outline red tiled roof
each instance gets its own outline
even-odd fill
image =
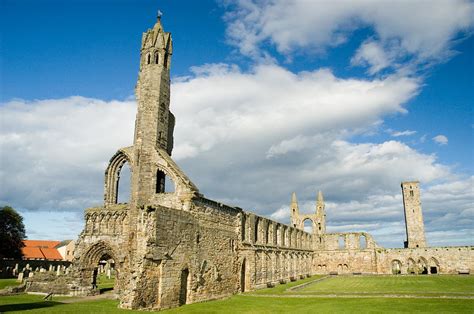
[[[26,246],[22,248],[23,258],[26,259],[43,259],[45,258],[40,248],[34,247],[26,247]]]
[[[34,247],[49,248],[53,248],[59,244],[61,243],[61,241],[57,241],[41,240],[24,240],[23,242],[25,245],[25,247]]]
[[[41,248],[41,250],[46,259],[51,260],[63,260],[63,258],[60,254],[57,249],[53,248]]]
[[[58,241],[34,240],[24,240],[23,242],[25,246],[22,248],[23,258],[26,259],[35,259],[56,260],[63,260],[63,258],[59,252],[55,247],[62,242]]]

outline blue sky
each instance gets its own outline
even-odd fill
[[[322,188],[328,205],[328,229],[332,231],[370,231],[382,245],[401,246],[404,237],[403,218],[399,184],[403,180],[420,180],[423,188],[422,201],[429,244],[472,244],[474,216],[473,169],[473,67],[474,41],[472,36],[474,7],[471,1],[396,2],[387,6],[378,2],[352,1],[338,5],[330,1],[170,1],[5,1],[1,1],[1,123],[0,127],[1,181],[0,202],[16,207],[25,216],[29,238],[72,238],[81,230],[83,208],[100,204],[102,197],[102,177],[107,161],[119,147],[131,145],[135,109],[133,92],[137,77],[141,34],[155,23],[157,9],[162,11],[164,29],[172,33],[174,44],[172,67],[172,109],[177,118],[175,159],[205,195],[283,221],[288,221],[288,203],[291,192],[296,191],[303,209],[311,212],[317,190]],[[63,229],[61,221],[67,221],[68,227]]]

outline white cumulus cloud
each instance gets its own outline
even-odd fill
[[[374,74],[390,66],[391,61],[385,52],[383,48],[377,42],[369,41],[362,44],[356,52],[355,56],[351,60],[352,65],[369,65],[368,74]]]
[[[442,134],[438,135],[432,138],[432,140],[436,143],[440,145],[444,145],[448,144],[448,138],[444,135],[440,135]]]
[[[275,0],[237,0],[229,2],[233,10],[227,14],[228,28],[227,32],[230,42],[240,49],[241,53],[259,58],[262,54],[262,48],[266,43],[273,44],[280,53],[290,55],[301,48],[317,51],[340,45],[345,42],[353,31],[367,26],[372,27],[377,41],[364,42],[353,59],[355,63],[368,62],[369,72],[374,73],[388,66],[389,58],[384,54],[388,51],[394,52],[394,57],[412,57],[418,60],[430,61],[442,59],[450,55],[452,42],[460,32],[468,31],[474,23],[474,4],[467,0],[399,1],[353,0],[331,1],[313,1],[307,0],[297,1]]]

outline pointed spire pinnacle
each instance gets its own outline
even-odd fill
[[[157,12],[157,21],[154,26],[153,29],[155,29],[162,30],[163,28],[161,22],[161,18],[163,14],[162,13],[159,9]]]
[[[324,200],[323,195],[321,191],[318,191],[317,200],[317,204],[319,205],[324,204]]]
[[[294,191],[292,194],[291,203],[297,203],[297,199],[296,194]]]

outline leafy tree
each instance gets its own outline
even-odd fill
[[[5,258],[22,258],[22,253],[21,249],[24,245],[22,241],[25,239],[25,228],[23,222],[23,217],[15,211],[12,207],[8,206],[0,207],[0,259]]]

